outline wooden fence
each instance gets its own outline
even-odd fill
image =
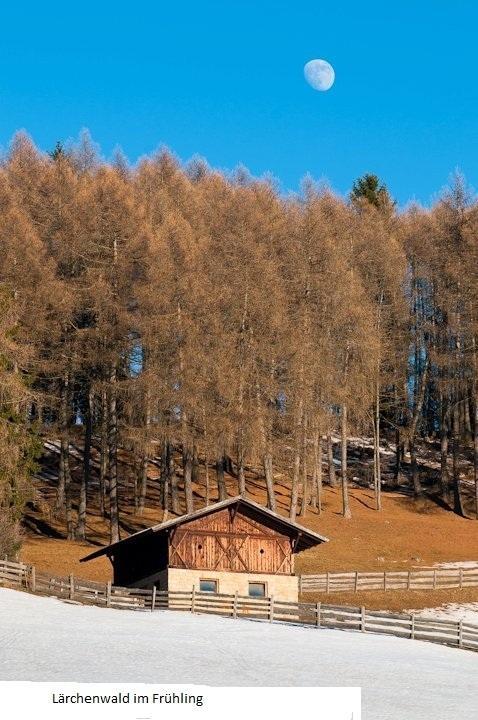
[[[478,626],[463,621],[443,620],[418,616],[410,614],[368,610],[364,607],[343,606],[319,603],[294,603],[279,601],[272,598],[254,598],[236,595],[202,593],[194,590],[190,592],[176,592],[117,587],[107,583],[102,583],[79,579],[72,576],[62,577],[41,571],[30,565],[4,560],[0,562],[0,585],[23,588],[34,593],[58,597],[69,602],[148,612],[167,609],[197,613],[209,613],[236,618],[240,617],[272,622],[286,622],[314,627],[358,631],[426,641],[478,651]]]
[[[372,590],[378,591],[399,590],[432,590],[473,587],[478,587],[478,567],[476,568],[444,568],[410,571],[360,572],[325,573],[314,575],[303,575],[299,577],[299,587],[301,592],[321,592],[325,593],[340,592],[354,592]]]

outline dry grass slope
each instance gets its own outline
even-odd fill
[[[436,502],[431,494],[417,501],[403,490],[384,492],[383,512],[374,511],[372,490],[357,486],[350,489],[352,518],[346,521],[341,515],[340,489],[325,488],[322,515],[310,507],[305,517],[298,518],[299,522],[330,538],[330,542],[304,553],[297,558],[296,571],[302,574],[312,574],[326,571],[355,570],[364,571],[403,570],[431,566],[438,563],[474,560],[478,558],[478,522],[459,517]],[[100,516],[91,492],[87,529],[88,542],[66,541],[64,537],[63,520],[52,513],[55,488],[55,456],[50,456],[45,464],[45,471],[37,482],[37,500],[29,506],[25,522],[25,536],[20,558],[43,569],[62,575],[73,574],[93,580],[107,581],[111,576],[109,563],[104,557],[80,566],[79,559],[90,552],[92,547],[108,544],[108,521]],[[478,601],[478,588],[452,591],[350,593],[334,594],[334,602],[343,602],[391,609],[420,608],[447,601]],[[142,517],[135,516],[132,495],[131,466],[125,456],[122,464],[121,511],[123,536],[162,521],[157,468],[152,465],[146,509]],[[252,470],[248,475],[249,496],[258,502],[265,503],[265,489],[262,481]],[[287,515],[290,493],[287,482],[278,480],[277,485],[278,510]],[[196,507],[204,505],[204,478],[202,473],[194,489]],[[237,493],[235,479],[228,474],[227,483],[231,496]],[[74,478],[81,471],[81,463],[79,459],[73,469]],[[327,596],[315,594],[304,599],[325,600]]]

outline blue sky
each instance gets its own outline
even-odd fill
[[[56,141],[75,137],[86,126],[107,156],[118,143],[132,161],[164,144],[185,160],[195,154],[203,155],[212,166],[229,169],[242,162],[257,176],[268,171],[278,178],[283,188],[295,190],[306,173],[328,180],[336,190],[345,194],[356,177],[368,171],[379,174],[402,205],[412,198],[428,205],[458,166],[471,184],[478,187],[478,52],[477,48],[478,6],[477,1],[421,0],[342,2],[261,0],[181,2],[141,1],[130,3],[86,0],[73,4],[46,2],[3,3],[0,49],[0,144],[5,148],[16,129],[25,128],[43,150],[52,148]],[[303,79],[303,64],[313,58],[325,58],[335,67],[336,83],[326,94],[312,90]]]

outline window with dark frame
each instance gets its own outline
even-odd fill
[[[266,587],[265,583],[253,582],[249,582],[249,597],[266,597]]]
[[[200,592],[204,592],[215,593],[217,594],[218,590],[218,584],[217,580],[205,579],[200,579],[200,586],[199,588]]]

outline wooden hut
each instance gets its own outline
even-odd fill
[[[136,533],[125,539],[94,552],[80,561],[84,562],[106,554],[113,565],[115,585],[146,588],[156,586],[159,590],[190,591],[195,587],[197,591],[255,596],[272,596],[281,600],[298,601],[298,583],[294,571],[294,558],[296,553],[327,541],[325,537],[304,528],[244,497],[238,496],[209,506]]]

